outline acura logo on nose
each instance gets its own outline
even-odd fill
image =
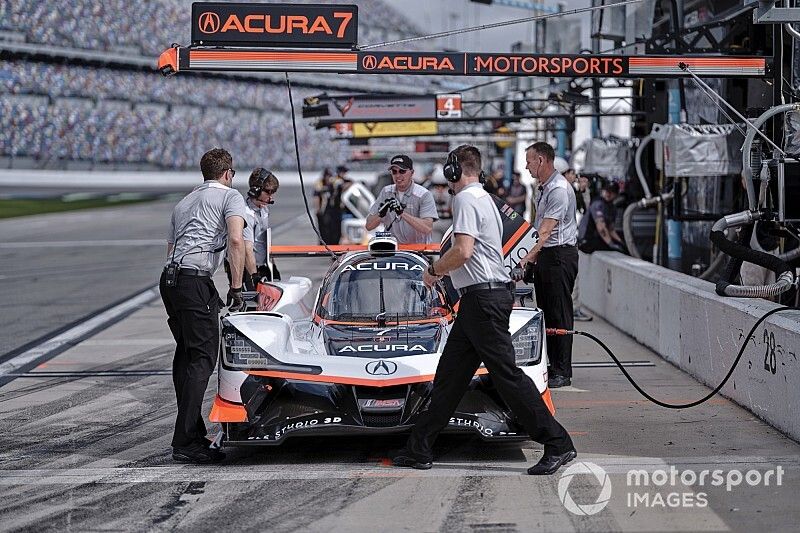
[[[220,28],[220,20],[218,14],[211,12],[205,12],[199,16],[198,25],[201,32],[208,34],[212,34],[217,32]]]
[[[375,56],[373,55],[368,55],[363,58],[363,68],[368,70],[372,70],[376,68],[377,66],[377,60]]]
[[[397,364],[391,361],[381,360],[376,361],[372,361],[366,364],[365,368],[367,373],[371,375],[389,375],[394,374],[397,370]]]

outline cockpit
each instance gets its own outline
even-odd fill
[[[421,258],[412,254],[399,253],[386,256],[360,255],[344,263],[328,280],[321,290],[322,296],[316,314],[327,320],[354,322],[390,322],[426,319],[447,314],[445,301],[438,289],[429,289],[423,284],[422,277],[427,265]]]

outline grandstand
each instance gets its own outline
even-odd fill
[[[283,169],[295,166],[287,91],[280,75],[188,75],[164,79],[154,71],[156,56],[172,42],[189,43],[191,0],[157,0],[145,2],[72,0],[56,3],[31,0],[0,2],[0,168],[49,168],[196,169],[198,157],[210,146],[225,146],[231,150],[239,167],[263,165]],[[367,43],[396,39],[420,33],[413,23],[382,0],[358,1],[360,10],[359,41]],[[296,107],[304,96],[330,90],[399,92],[404,89],[386,75],[379,80],[367,75],[296,75],[292,76],[297,86],[294,93]],[[303,167],[317,168],[338,163],[346,156],[344,144],[330,141],[329,134],[298,122]],[[417,80],[408,92],[426,90]],[[422,84],[437,83],[429,77]]]

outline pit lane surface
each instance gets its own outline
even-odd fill
[[[129,206],[31,216],[0,220],[0,292],[3,296],[4,311],[0,313],[0,357],[51,334],[63,326],[157,284],[164,258],[166,233],[172,208],[179,198]],[[292,219],[303,212],[299,187],[289,186],[280,189],[272,224],[278,224]]]
[[[168,451],[176,407],[169,372],[173,347],[160,303],[156,301],[0,388],[0,429],[5,437],[0,457],[0,522],[3,530],[167,530],[180,527],[200,531],[232,529],[286,531],[349,531],[712,530],[793,530],[800,519],[795,496],[800,486],[800,446],[721,397],[689,411],[667,411],[643,401],[615,368],[578,368],[573,387],[553,391],[560,421],[570,430],[580,454],[577,460],[594,462],[608,473],[612,491],[607,507],[589,517],[568,512],[559,498],[559,475],[540,479],[523,474],[541,455],[541,446],[533,443],[489,445],[473,438],[443,438],[438,444],[435,468],[426,472],[388,467],[387,452],[403,444],[403,438],[291,439],[281,447],[233,449],[224,465],[199,466],[173,464]],[[672,465],[678,469],[767,470],[783,467],[782,485],[723,487],[649,487],[645,492],[662,495],[707,492],[707,507],[630,506],[625,474],[629,469],[668,470]],[[651,361],[655,366],[630,369],[646,388],[664,401],[692,401],[709,390],[597,318],[583,328],[605,340],[624,361]],[[569,484],[569,493],[577,504],[594,504],[601,492],[600,483],[590,475],[576,475]],[[297,259],[280,262],[284,277],[297,272],[318,278],[326,264]],[[300,220],[275,237],[279,244],[306,242],[312,238],[306,222]],[[576,362],[607,362],[600,349],[581,337],[574,342]],[[141,217],[165,220],[171,205]],[[206,398],[208,407],[216,389],[211,385]],[[162,248],[153,253],[159,264]]]

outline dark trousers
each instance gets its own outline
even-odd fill
[[[210,277],[195,277],[178,274],[176,287],[166,287],[163,272],[159,284],[161,297],[167,312],[169,328],[176,342],[172,372],[178,410],[172,442],[172,447],[187,447],[196,442],[203,442],[207,432],[201,411],[207,385],[216,365],[220,341],[218,321],[220,298]]]
[[[578,252],[575,246],[567,247],[551,247],[542,249],[534,266],[534,283],[537,305],[543,310],[546,328],[572,329],[574,324],[572,294],[578,270]],[[553,374],[568,377],[572,377],[572,336],[547,336],[548,355]]]
[[[407,451],[420,460],[432,459],[432,446],[440,431],[446,427],[475,373],[483,362],[500,396],[533,440],[544,444],[546,454],[561,454],[574,448],[567,432],[552,416],[533,382],[515,363],[514,351],[509,330],[509,320],[513,304],[513,294],[505,288],[470,292],[461,298],[459,312],[437,367],[428,409],[420,415],[406,446]]]

